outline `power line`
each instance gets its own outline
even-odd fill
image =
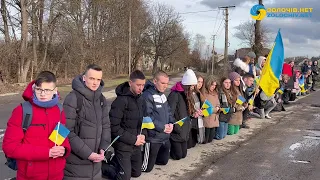
[[[220,12],[220,8],[217,13],[216,20],[217,20]],[[214,29],[215,31],[217,21],[215,21]]]
[[[215,34],[216,36],[217,34],[218,33],[223,21],[225,20],[222,19],[218,29],[217,30]]]
[[[198,11],[185,12],[179,13],[177,14],[191,14],[200,13],[207,12],[218,11],[218,9],[214,9],[212,10]]]

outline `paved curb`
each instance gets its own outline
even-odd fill
[[[0,97],[9,96],[16,95],[20,93],[6,93],[4,94],[0,94]]]

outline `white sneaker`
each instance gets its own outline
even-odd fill
[[[267,114],[265,117],[265,118],[270,119],[272,118]]]

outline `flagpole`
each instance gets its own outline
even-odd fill
[[[57,144],[56,145],[58,137],[60,125],[60,121],[59,120],[58,124],[56,136],[55,143],[55,147]]]
[[[257,94],[257,91],[256,91],[260,86],[260,82],[264,73],[263,72],[265,71],[265,67],[266,67],[265,65],[262,69],[262,70],[259,80],[255,89],[254,95],[253,98],[254,100]],[[271,51],[273,51],[274,47],[276,42],[274,41],[272,48],[269,53],[268,56],[267,61],[269,57],[269,62],[271,57],[269,56]],[[280,33],[280,27],[279,29],[276,36],[277,38],[279,31]]]

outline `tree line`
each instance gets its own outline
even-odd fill
[[[97,63],[102,66],[107,75],[127,74],[129,70],[129,36],[131,36],[131,69],[143,69],[150,63],[153,73],[159,68],[173,70],[186,66],[199,66],[199,56],[195,61],[195,52],[191,53],[190,44],[190,37],[182,25],[182,18],[173,8],[164,4],[152,4],[147,1],[139,0],[106,0],[102,1],[90,0],[1,0],[1,14],[0,31],[1,35],[0,50],[0,71],[5,82],[26,82],[42,70],[50,70],[62,78],[72,77],[82,71],[87,63]]]

